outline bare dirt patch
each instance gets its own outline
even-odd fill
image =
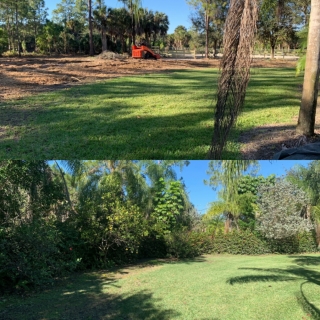
[[[241,135],[239,141],[242,145],[241,149],[242,159],[250,159],[269,160],[273,158],[274,154],[284,149],[300,147],[309,143],[320,142],[320,129],[315,130],[316,136],[308,138],[304,136],[297,135],[295,131],[296,123],[292,124],[274,124],[263,126],[261,126],[245,132]]]
[[[291,123],[281,124],[270,124],[263,126],[256,127],[251,130],[243,132],[240,136],[239,141],[241,144],[240,152],[241,152],[242,159],[254,160],[252,159],[267,160],[272,159],[275,153],[279,152],[285,149],[300,147],[310,143],[320,142],[320,98],[318,98],[318,104],[316,113],[315,130],[315,135],[312,137],[308,137],[296,134],[296,127],[298,120],[298,115],[292,118]],[[302,91],[302,87],[298,89]]]
[[[44,57],[0,58],[0,101],[11,99],[18,99],[25,96],[41,92],[46,92],[63,88],[77,84],[90,83],[99,80],[131,75],[170,71],[174,70],[200,68],[219,67],[220,59],[178,60],[171,59],[149,60],[138,60],[130,58],[118,59],[103,59],[103,57],[60,57]],[[290,67],[294,66],[294,61],[270,60],[265,60],[259,59],[253,61],[253,67]]]

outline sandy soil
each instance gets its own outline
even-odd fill
[[[109,60],[98,57],[93,58],[87,57],[60,57],[44,57],[0,58],[0,102],[12,99],[20,99],[25,96],[42,92],[46,92],[80,84],[93,82],[100,80],[137,74],[142,74],[160,72],[168,72],[179,69],[205,68],[210,67],[218,67],[220,61],[217,59],[203,60],[176,60],[172,59],[150,60],[137,60],[130,58]],[[267,126],[256,128],[248,132],[243,133],[240,138],[241,148],[241,152],[244,159],[271,159],[274,153],[284,148],[300,145],[310,141],[302,137],[296,136],[294,129],[296,123],[296,119],[292,119],[292,124],[286,125],[279,124],[275,125],[271,124]],[[253,61],[253,67],[295,67],[295,61],[277,60],[272,60],[274,61],[258,59]],[[320,138],[316,136],[315,140],[319,140]],[[320,135],[320,127],[318,131]]]

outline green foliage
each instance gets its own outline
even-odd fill
[[[211,242],[208,233],[197,232],[184,230],[177,230],[165,236],[166,249],[168,257],[183,258],[190,258],[198,256],[205,253],[209,253],[211,249]]]
[[[212,252],[215,253],[243,254],[251,255],[271,253],[266,242],[262,238],[248,230],[240,231],[235,230],[226,234],[220,233],[216,234],[212,240]]]
[[[306,193],[294,185],[283,179],[278,179],[274,185],[264,185],[260,187],[258,203],[259,209],[257,223],[257,229],[268,238],[275,239],[283,239],[291,237],[301,232],[311,230],[313,227],[310,220],[302,215],[306,212],[307,205],[311,203]]]
[[[63,276],[70,272],[76,270],[79,260],[77,260],[72,247],[67,247],[62,241],[61,234],[54,224],[45,222],[41,220],[36,220],[29,224],[24,224],[17,227],[5,230],[1,230],[0,237],[0,290],[7,290],[13,288],[19,290],[28,288],[28,287],[48,285],[53,283],[55,277]]]
[[[294,253],[317,252],[317,246],[314,232],[305,232],[283,239],[271,239],[265,238],[258,233],[252,232],[250,230],[240,231],[235,230],[226,234],[220,233],[216,234],[212,239],[211,250],[212,253],[244,254],[249,255],[256,255],[272,253],[290,254]]]
[[[301,72],[303,72],[305,69],[306,59],[306,55],[305,51],[307,47],[308,37],[308,33],[309,29],[308,26],[306,26],[300,30],[297,34],[299,39],[300,50],[302,54],[300,54],[300,57],[297,62],[296,67],[296,76],[299,76]]]
[[[182,212],[184,208],[183,203],[183,189],[181,183],[178,181],[171,181],[167,187],[163,178],[160,178],[158,184],[158,192],[155,199],[155,206],[154,211],[152,215],[155,220],[155,230],[157,230],[159,234],[164,234],[168,233],[173,229],[177,222],[177,218]]]

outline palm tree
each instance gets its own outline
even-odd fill
[[[320,67],[320,18],[320,2],[317,0],[311,0],[311,8],[309,24],[308,41],[305,72],[304,78],[302,98],[301,103],[297,127],[296,130],[298,134],[309,136],[314,135],[315,118],[316,112],[318,94],[318,90]]]
[[[102,51],[102,52],[107,51],[107,39],[106,34],[108,18],[108,11],[106,6],[102,4],[102,0],[98,0],[98,7],[93,13],[96,23],[97,21],[97,26],[101,33]]]
[[[139,10],[142,6],[141,0],[118,0],[124,3],[127,7],[130,13],[131,17],[131,42],[133,46],[135,44],[136,36],[136,30],[137,24],[139,20],[140,15],[139,14]]]
[[[222,187],[220,194],[221,201],[212,204],[208,212],[208,215],[217,215],[222,214],[226,216],[225,232],[229,232],[232,222],[235,222],[237,227],[237,218],[240,213],[240,197],[238,194],[238,182],[245,172],[252,168],[254,171],[257,167],[258,162],[254,160],[221,160],[219,161],[213,160],[209,162],[209,169],[207,173],[211,175],[210,180],[205,182],[215,189],[218,187]]]

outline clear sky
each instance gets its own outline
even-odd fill
[[[143,8],[148,8],[149,10],[158,11],[162,12],[168,15],[170,24],[168,33],[173,33],[175,28],[179,25],[182,25],[188,28],[191,26],[190,18],[189,17],[191,13],[191,8],[187,5],[186,0],[141,0]],[[61,0],[45,0],[46,6],[48,8],[49,18],[56,7],[57,3],[61,2]],[[117,0],[104,0],[107,7],[116,8],[123,7],[123,3]]]
[[[200,161],[190,161],[190,165],[184,168],[182,172],[180,172],[180,169],[177,169],[178,177],[183,177],[191,202],[193,203],[199,212],[199,213],[204,214],[210,203],[217,200],[217,192],[213,190],[210,186],[205,185],[203,181],[209,179],[209,175],[205,174],[208,169],[208,161],[202,160]],[[259,161],[260,167],[259,171],[256,175],[268,176],[274,174],[279,177],[285,174],[287,170],[288,170],[297,164],[301,164],[305,166],[311,161],[291,161],[287,160],[277,161],[270,161],[266,160],[264,161]]]

